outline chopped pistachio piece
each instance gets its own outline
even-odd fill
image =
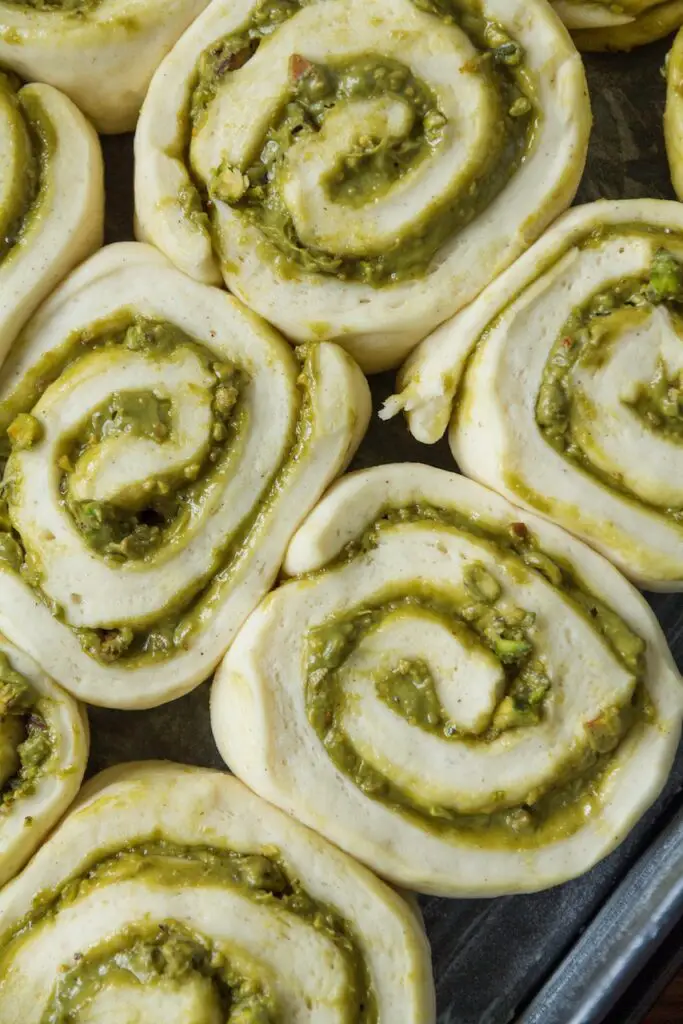
[[[467,567],[464,576],[465,585],[475,599],[489,603],[497,600],[501,593],[501,587],[499,583],[484,566],[479,563],[476,563]]]
[[[249,178],[236,168],[226,165],[217,172],[213,179],[211,189],[213,197],[228,203],[236,202],[245,194],[250,184]]]
[[[657,303],[668,301],[683,301],[683,264],[671,253],[663,248],[658,250],[654,256],[650,272],[650,277],[647,294],[651,301]]]
[[[6,430],[13,447],[22,450],[30,449],[42,439],[43,435],[43,428],[37,418],[30,414],[26,413],[19,413]]]

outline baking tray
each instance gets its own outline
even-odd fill
[[[432,946],[438,998],[438,1024],[599,1024],[636,1024],[676,963],[683,936],[678,929],[683,915],[683,747],[663,795],[619,850],[585,877],[541,894],[484,900],[423,899],[423,909]],[[601,198],[672,197],[661,127],[665,89],[661,71],[669,40],[624,56],[586,56],[595,122],[588,164],[577,202]],[[192,693],[168,706],[145,712],[121,712],[91,708],[92,746],[89,773],[124,760],[162,758],[222,768],[209,726],[208,682]],[[411,438],[401,418],[382,424],[375,417],[352,468],[397,461],[422,461],[453,470],[453,462],[445,442],[433,447],[421,446]],[[103,140],[107,172],[107,242],[132,239],[132,138],[120,137]],[[679,667],[683,667],[683,596],[653,596],[650,601],[664,628]],[[394,374],[383,374],[371,380],[375,409],[393,391]],[[670,951],[657,970],[646,966],[655,951],[668,943]]]

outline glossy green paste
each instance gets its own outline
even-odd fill
[[[595,0],[596,3],[607,8],[611,12],[619,14],[624,13],[632,13],[635,15],[640,15],[645,13],[644,9],[645,5],[644,0],[622,0],[618,3],[613,3],[612,0]],[[566,3],[577,6],[585,6],[586,0],[565,0]],[[653,6],[663,0],[650,0],[650,6]]]
[[[232,888],[278,915],[294,916],[332,941],[343,961],[348,984],[344,996],[343,1017],[359,1024],[376,1024],[378,1017],[376,1000],[364,956],[348,922],[331,907],[312,898],[273,848],[257,854],[245,854],[213,847],[183,847],[158,839],[125,850],[113,851],[96,860],[54,892],[39,893],[28,916],[1,942],[0,961],[13,956],[18,944],[45,922],[98,888],[133,880],[157,888],[216,886]],[[268,983],[246,975],[231,964],[229,952],[204,935],[195,933],[173,920],[136,925],[80,955],[59,977],[41,1024],[65,1024],[82,1014],[101,989],[121,985],[171,985],[179,987],[200,980],[213,1007],[217,1006],[227,1024],[279,1024],[283,1017]]]
[[[14,670],[6,654],[0,651],[0,815],[18,799],[32,792],[53,751],[53,740],[43,713],[43,703],[24,676]]]
[[[58,12],[70,14],[82,14],[94,9],[102,4],[103,0],[2,0],[6,3],[13,4],[18,7],[24,7],[43,12]]]
[[[585,303],[574,310],[562,329],[545,365],[536,405],[536,421],[544,437],[553,448],[584,471],[670,520],[683,523],[683,509],[650,505],[629,491],[620,475],[607,473],[593,464],[584,452],[584,432],[590,434],[592,414],[589,400],[577,393],[573,383],[573,374],[577,369],[598,367],[608,360],[623,331],[635,328],[647,318],[654,306],[667,307],[683,343],[683,265],[666,247],[667,235],[633,228],[630,234],[655,235],[662,244],[655,254],[649,273],[643,277],[624,278],[597,292]],[[640,387],[634,399],[627,402],[642,421],[645,428],[675,443],[683,443],[683,380],[679,374],[670,374],[661,359],[653,378]]]
[[[216,167],[212,181],[202,183],[197,176],[178,198],[184,211],[199,227],[206,228],[214,199],[226,202],[262,231],[264,253],[282,274],[319,273],[378,286],[422,276],[441,247],[489,206],[513,176],[533,145],[538,116],[533,87],[525,69],[523,49],[496,24],[485,17],[479,0],[414,0],[416,6],[449,24],[457,24],[468,34],[479,53],[471,69],[487,79],[497,103],[498,126],[485,162],[457,194],[449,195],[428,209],[409,235],[401,238],[381,256],[349,257],[307,246],[299,239],[281,192],[281,174],[288,151],[297,142],[316,135],[335,106],[360,99],[395,96],[412,107],[412,125],[404,136],[395,139],[364,136],[330,173],[326,185],[331,200],[358,208],[384,195],[404,175],[440,149],[447,121],[432,90],[402,63],[371,53],[347,62],[311,63],[304,54],[291,57],[289,93],[280,113],[267,132],[257,159],[248,168]],[[255,53],[261,40],[305,5],[303,0],[264,0],[242,32],[216,41],[202,55],[188,116],[188,137],[200,130],[207,109],[227,75],[243,66]]]
[[[147,356],[163,358],[182,347],[190,349],[215,379],[212,402],[213,422],[203,460],[184,469],[179,476],[168,475],[145,482],[145,487],[120,496],[120,504],[75,500],[68,485],[75,467],[103,438],[122,433],[151,438],[161,445],[172,436],[172,407],[147,390],[115,392],[69,435],[62,436],[59,460],[61,501],[88,547],[113,567],[135,562],[142,570],[171,549],[185,546],[190,512],[198,515],[216,490],[223,488],[231,475],[248,427],[246,407],[241,399],[249,379],[240,367],[228,364],[173,325],[130,316],[124,325],[101,324],[83,337],[67,339],[60,349],[45,357],[0,406],[0,452],[7,458],[12,448],[40,443],[40,433],[32,424],[32,409],[45,389],[79,358],[82,344],[91,352],[144,349]],[[111,625],[110,629],[73,628],[86,652],[103,663],[119,662],[132,668],[153,660],[163,660],[186,648],[191,635],[209,619],[230,580],[233,566],[257,545],[269,511],[289,473],[305,451],[311,431],[310,401],[316,382],[309,347],[296,350],[302,366],[298,381],[300,396],[299,414],[284,463],[264,485],[260,500],[232,535],[225,538],[203,578],[176,595],[161,617],[139,623],[137,627]],[[10,458],[4,477],[0,499],[0,560],[23,576],[59,620],[65,621],[64,611],[41,590],[40,552],[27,549],[11,522],[13,464]]]
[[[463,593],[443,592],[426,584],[414,583],[409,590],[390,587],[372,603],[345,613],[312,632],[307,639],[308,664],[305,691],[308,718],[333,762],[368,795],[431,830],[488,846],[505,845],[530,849],[571,833],[584,825],[587,813],[599,813],[601,788],[617,748],[633,730],[652,720],[653,712],[644,684],[644,642],[579,580],[571,566],[543,553],[523,523],[511,523],[508,531],[452,510],[421,505],[387,511],[361,539],[350,544],[339,558],[343,563],[374,547],[382,533],[403,523],[417,521],[466,533],[490,545],[497,561],[520,577],[539,572],[564,593],[577,612],[587,619],[610,651],[637,681],[632,701],[625,706],[605,708],[587,730],[585,744],[574,751],[556,779],[521,806],[510,806],[501,790],[486,813],[464,814],[447,807],[422,804],[358,755],[342,728],[345,703],[344,664],[363,638],[380,626],[387,616],[403,609],[431,617],[453,632],[461,644],[489,648],[503,666],[507,687],[487,729],[479,735],[464,733],[451,722],[439,699],[428,667],[423,661],[402,659],[388,671],[379,670],[373,682],[379,697],[407,721],[448,741],[479,745],[490,744],[508,730],[534,725],[543,720],[545,699],[552,694],[553,684],[535,653],[532,632],[533,616],[522,608],[498,607],[498,600],[504,596],[502,585],[477,562],[467,568]],[[334,564],[319,572],[334,572]]]
[[[679,374],[669,374],[664,361],[660,359],[653,377],[645,384],[640,387],[632,406],[640,417],[653,431],[661,433],[670,440],[674,440],[678,443],[683,443],[683,377]],[[680,514],[680,510],[673,510],[673,514]]]
[[[47,197],[48,185],[48,162],[54,146],[54,129],[36,97],[21,91],[20,81],[13,75],[0,70],[0,117],[8,119],[16,142],[23,173],[12,183],[8,203],[0,212],[0,265],[10,259],[15,248],[26,236],[40,214],[40,210]]]

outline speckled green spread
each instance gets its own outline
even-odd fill
[[[38,218],[48,190],[48,163],[54,144],[54,130],[46,114],[35,97],[20,90],[21,83],[15,76],[0,69],[0,117],[8,122],[19,156],[22,173],[11,185],[8,200],[0,211],[0,266],[10,260],[18,243],[24,239]]]
[[[0,818],[17,800],[33,791],[53,751],[54,743],[45,716],[45,700],[39,697],[25,677],[13,668],[7,655],[0,651]]]
[[[4,3],[8,3],[18,7],[24,7],[38,11],[73,13],[84,13],[97,7],[102,3],[102,0],[3,0]]]
[[[626,13],[637,15],[645,13],[645,10],[648,0],[621,0],[617,4],[611,0],[592,0],[597,4],[607,8],[612,12],[619,14]],[[565,2],[577,7],[586,5],[586,0],[565,0]],[[653,7],[664,2],[664,0],[649,0],[649,7]]]

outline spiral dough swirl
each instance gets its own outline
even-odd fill
[[[167,1024],[223,1024],[295,1022],[311,1024],[434,1024],[435,1014],[428,945],[416,910],[361,866],[260,799],[228,775],[178,765],[149,763],[116,767],[88,783],[76,807],[20,877],[0,893],[0,1014],[4,1024],[40,1024],[49,1019],[163,1021]]]
[[[0,635],[0,885],[4,883],[23,867],[67,808],[77,793],[85,770],[88,753],[88,725],[85,711],[40,670],[34,662]]]
[[[230,768],[260,795],[284,808],[396,883],[439,895],[490,895],[544,888],[585,871],[619,843],[662,788],[676,750],[683,710],[683,689],[655,618],[637,593],[604,559],[564,532],[520,510],[470,480],[425,466],[407,463],[350,475],[335,485],[293,537],[284,570],[299,577],[281,586],[249,617],[216,675],[212,697],[212,724],[219,748]]]
[[[66,97],[50,86],[39,84],[20,87],[18,81],[3,72],[0,66],[0,363],[5,356],[19,330],[38,305],[66,274],[102,243],[104,200],[102,156],[95,132],[75,106]]]
[[[666,145],[673,184],[679,200],[683,199],[683,29],[677,34],[673,47],[668,56],[666,66],[667,88],[667,97],[664,122]]]
[[[432,335],[406,365],[399,378],[400,395],[390,400],[383,416],[405,408],[412,433],[430,443],[443,433],[454,408],[450,437],[452,452],[463,472],[562,525],[596,547],[638,583],[657,591],[683,588],[683,418],[683,209],[679,204],[653,200],[596,203],[572,211],[467,310]]]
[[[151,77],[161,61],[194,18],[206,7],[208,0],[0,0],[0,63],[27,79],[49,83],[68,95],[103,134],[133,131]]]
[[[583,51],[626,51],[665,37],[683,23],[683,0],[620,0],[619,5],[607,0],[551,0],[551,4],[570,30],[579,49]]]
[[[0,374],[0,433],[9,452],[0,511],[0,620],[4,629],[66,688],[93,703],[119,707],[151,707],[189,690],[210,674],[239,625],[274,580],[291,533],[331,479],[344,468],[365,431],[370,409],[367,385],[358,368],[341,349],[329,344],[294,352],[279,336],[225,293],[185,278],[154,250],[133,242],[104,249],[74,273],[30,322]]]
[[[468,302],[569,204],[581,177],[591,116],[582,65],[561,23],[541,0],[214,0],[157,71],[144,104],[136,135],[136,206],[139,237],[158,246],[185,272],[211,284],[223,279],[231,291],[297,342],[333,340],[345,346],[368,373],[394,366],[433,327]]]

